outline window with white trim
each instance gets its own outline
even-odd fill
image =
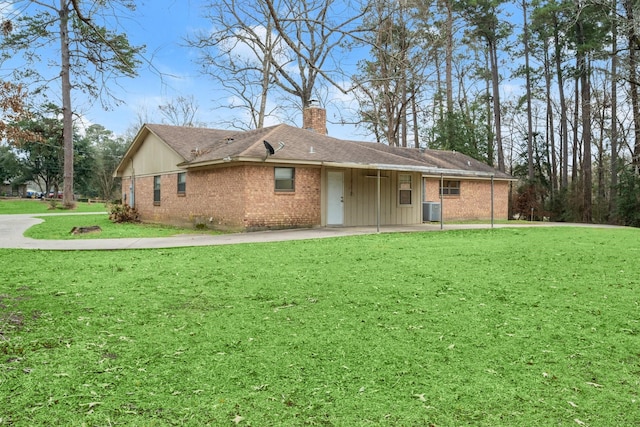
[[[295,192],[295,169],[286,167],[274,167],[275,189],[276,192]]]
[[[184,195],[186,192],[186,172],[182,172],[177,174],[177,193],[180,195]]]
[[[460,196],[460,181],[454,180],[445,180],[441,182],[440,187],[440,191],[443,196]]]
[[[412,204],[412,174],[399,174],[398,179],[398,201],[399,205],[404,206],[408,206]]]
[[[161,197],[161,176],[154,176],[154,181],[153,179],[154,184],[153,191],[153,199],[154,205],[160,205]]]

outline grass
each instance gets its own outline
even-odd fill
[[[447,221],[446,224],[490,224],[492,220],[481,219],[476,220],[467,220]],[[494,224],[523,224],[530,222],[526,220],[500,219],[494,219]]]
[[[87,239],[125,238],[166,237],[186,233],[211,234],[220,233],[209,230],[201,230],[180,228],[161,224],[127,223],[116,224],[111,222],[106,214],[102,215],[94,214],[90,215],[65,215],[40,217],[45,221],[30,228],[23,234],[27,237],[38,239],[66,240]],[[101,232],[74,235],[69,233],[73,227],[85,227],[99,225]]]
[[[36,239],[51,239],[55,240],[121,238],[164,237],[187,233],[210,234],[215,234],[220,232],[208,230],[198,230],[191,228],[182,228],[159,224],[131,223],[115,224],[108,220],[108,215],[98,215],[97,213],[106,211],[107,207],[101,203],[78,203],[76,209],[72,210],[63,209],[60,204],[57,209],[50,209],[50,205],[47,201],[33,200],[0,200],[0,214],[36,214],[43,213],[60,215],[38,217],[45,221],[28,229],[23,235]],[[73,235],[69,233],[73,227],[84,227],[99,225],[102,231],[98,233],[90,233]],[[82,213],[93,213],[89,215],[77,215]]]
[[[5,214],[27,214],[73,212],[85,213],[86,212],[106,212],[107,209],[103,203],[82,203],[78,202],[75,209],[71,210],[65,209],[60,201],[55,202],[56,208],[52,210],[50,201],[46,201],[34,199],[0,199],[0,215]]]
[[[99,252],[0,250],[0,425],[122,425],[385,426],[628,426],[640,424],[640,294],[639,231],[634,229],[523,228],[357,236],[333,239],[179,249]]]

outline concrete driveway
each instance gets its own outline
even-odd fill
[[[216,235],[187,234],[160,238],[131,238],[109,239],[73,240],[40,240],[24,237],[23,233],[29,228],[44,221],[40,217],[51,215],[60,215],[62,214],[38,214],[0,215],[0,248],[55,250],[109,250],[205,246],[250,243],[270,242],[324,238],[378,233],[377,227],[322,227],[307,229],[276,230]],[[400,232],[441,231],[440,224],[422,224],[413,226],[385,226],[380,228],[380,233]],[[495,224],[494,228],[515,227],[550,226],[571,226],[612,227],[607,225],[536,222],[520,224]],[[445,224],[443,230],[468,229],[483,229],[490,228],[490,224]],[[70,213],[62,215],[87,215],[87,213],[76,214]]]

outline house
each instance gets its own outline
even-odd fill
[[[240,131],[147,124],[140,129],[113,175],[122,178],[123,201],[136,208],[144,221],[177,224],[203,225],[214,228],[244,230],[325,226],[413,225],[429,220],[449,220],[508,218],[509,185],[513,178],[465,155],[454,152],[395,147],[374,143],[340,140],[326,135],[326,113],[322,108],[311,107],[304,110],[303,129],[284,124],[248,131]]]
[[[26,183],[18,184],[13,183],[10,181],[6,180],[1,182],[0,183],[0,196],[7,197],[15,197],[13,196],[23,197],[27,194],[28,190]]]

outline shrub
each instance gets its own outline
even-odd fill
[[[112,222],[117,223],[125,223],[140,222],[139,214],[137,210],[133,207],[127,204],[110,204],[109,207],[109,218]]]
[[[618,187],[618,192],[617,215],[622,224],[627,226],[640,227],[640,177],[633,168],[625,168],[620,175]]]

